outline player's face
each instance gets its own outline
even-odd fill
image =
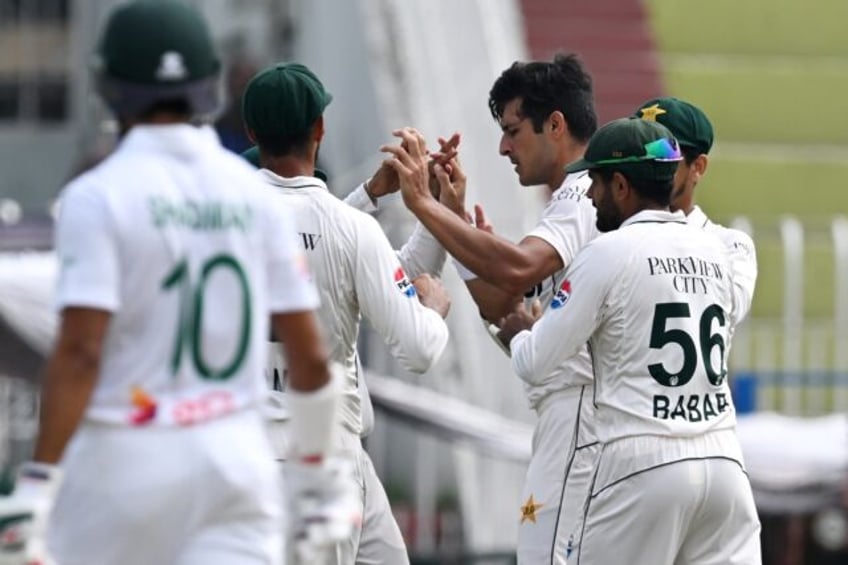
[[[621,214],[616,205],[612,193],[612,185],[614,178],[607,182],[596,172],[590,170],[590,176],[592,183],[588,192],[596,209],[596,226],[600,232],[606,232],[618,229],[623,221]]]
[[[502,133],[499,149],[500,154],[508,157],[514,166],[521,185],[526,186],[545,184],[551,177],[551,167],[555,157],[554,149],[545,136],[543,132],[535,133],[531,119],[520,114],[521,98],[515,98],[506,105],[500,122]]]

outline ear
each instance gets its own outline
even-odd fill
[[[557,110],[550,114],[548,121],[551,132],[555,139],[561,138],[567,131],[567,123],[564,115],[561,111]]]
[[[313,140],[319,144],[322,140],[325,133],[324,119],[322,114],[316,121],[313,127]]]
[[[627,178],[621,173],[616,171],[613,174],[610,185],[614,200],[619,201],[623,201],[630,197],[633,190]]]
[[[690,178],[696,186],[700,181],[702,176],[704,175],[708,165],[708,156],[704,154],[701,154],[691,163],[689,172]]]
[[[245,128],[247,135],[249,139],[254,145],[258,145],[256,138],[255,131],[250,128],[246,126],[245,127]]]

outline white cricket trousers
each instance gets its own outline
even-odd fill
[[[529,464],[521,497],[522,508],[516,513],[519,523],[517,553],[518,565],[563,565],[571,535],[583,510],[599,448],[594,432],[592,386],[577,386],[553,393],[541,401],[537,409],[538,419],[534,430],[531,460]]]
[[[705,438],[666,438],[642,436],[620,440],[603,448],[590,498],[587,502],[579,545],[568,559],[569,565],[607,565],[618,563],[634,565],[761,565],[760,526],[749,481],[735,453],[731,459],[718,456],[697,457],[698,449],[687,449],[686,443],[703,442]],[[650,457],[650,451],[675,454],[652,467],[634,466],[641,453]]]
[[[253,411],[244,411],[208,422],[184,428],[144,427],[135,428],[84,422],[71,441],[61,464],[65,474],[48,528],[48,547],[59,565],[280,565],[283,552],[281,486],[262,417]]]
[[[406,547],[399,527],[393,515],[387,495],[377,475],[370,457],[364,449],[360,436],[345,429],[340,429],[336,436],[335,453],[353,461],[359,492],[363,521],[360,528],[356,529],[348,540],[337,545],[323,556],[320,565],[409,565],[409,560]],[[274,451],[280,462],[283,478],[285,461],[288,455],[288,421],[270,421],[269,426]]]

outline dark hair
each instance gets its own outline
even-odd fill
[[[142,121],[148,119],[157,114],[162,113],[181,115],[188,117],[192,115],[192,107],[190,102],[187,98],[181,97],[159,100],[153,102],[141,112],[138,118]]]
[[[254,132],[257,144],[263,152],[276,157],[294,154],[301,154],[306,152],[314,124],[303,131],[293,134],[262,134]]]
[[[699,150],[693,147],[680,145],[680,148],[685,162],[688,167],[703,153]]]
[[[605,168],[597,169],[597,172],[605,183],[610,183],[615,172],[622,174],[638,194],[651,202],[664,206],[669,206],[673,184],[673,174],[669,175],[667,171],[667,163],[643,163],[635,166],[641,167],[637,171],[624,168]],[[663,166],[661,171],[657,171],[658,165]]]
[[[520,111],[522,115],[530,119],[536,132],[540,132],[544,121],[555,111],[562,112],[568,124],[569,131],[574,138],[582,142],[587,142],[597,128],[597,118],[594,106],[591,77],[575,54],[557,54],[552,61],[515,62],[501,74],[492,87],[489,94],[489,107],[492,115],[497,121],[502,118],[505,106],[517,97],[522,99]]]

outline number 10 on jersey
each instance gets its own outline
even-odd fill
[[[252,321],[251,314],[251,294],[247,277],[242,267],[236,259],[226,254],[218,254],[201,263],[199,280],[193,282],[188,263],[185,258],[177,264],[164,279],[161,286],[165,290],[175,289],[179,294],[179,311],[178,326],[171,361],[171,370],[173,375],[177,374],[183,361],[184,354],[189,354],[197,374],[203,379],[212,380],[225,380],[231,377],[238,371],[244,360],[248,349]],[[209,278],[216,271],[231,272],[235,277],[241,292],[241,319],[236,341],[236,347],[230,360],[219,367],[212,367],[202,350],[203,332],[203,310],[205,295]]]

